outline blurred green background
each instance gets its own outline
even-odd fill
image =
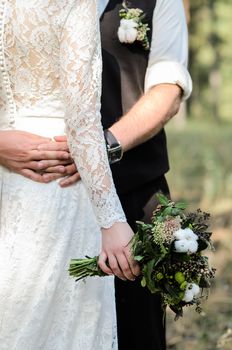
[[[193,80],[193,92],[191,97],[176,117],[168,124],[167,131],[171,170],[168,175],[173,200],[183,200],[189,203],[189,210],[199,207],[212,214],[211,225],[216,251],[210,257],[212,265],[217,268],[216,278],[213,282],[211,294],[208,300],[204,305],[204,313],[200,316],[193,310],[186,310],[184,318],[174,323],[172,313],[168,311],[168,350],[232,350],[232,154],[232,11],[232,0],[190,0],[190,21],[189,25],[190,41],[189,69]]]

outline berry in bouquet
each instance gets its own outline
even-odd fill
[[[211,238],[212,233],[208,231],[210,215],[201,211],[199,208],[196,212],[185,213],[186,205],[183,203],[176,203],[171,201],[161,193],[157,195],[160,204],[154,212],[150,225],[142,222],[137,222],[138,231],[133,237],[131,243],[131,252],[135,260],[139,263],[141,271],[140,279],[142,287],[148,288],[151,293],[161,293],[164,306],[169,306],[171,310],[175,313],[176,319],[183,315],[183,307],[192,305],[196,305],[196,309],[199,313],[202,310],[200,306],[202,298],[207,298],[210,287],[210,280],[215,276],[215,269],[211,268],[207,257],[202,253],[208,248],[213,249]],[[73,259],[70,265],[69,272],[77,281],[90,276],[106,276],[98,266],[98,257],[87,257],[84,259]]]

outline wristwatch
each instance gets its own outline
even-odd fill
[[[104,135],[106,143],[107,151],[109,162],[111,164],[113,164],[121,160],[123,155],[123,152],[122,147],[120,143],[115,137],[110,130],[106,129],[104,131]]]

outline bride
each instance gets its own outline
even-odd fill
[[[55,134],[62,134],[65,127],[72,156],[77,164],[82,180],[71,187],[61,188],[56,181],[46,184],[34,182],[16,173],[11,172],[1,164],[0,169],[0,350],[108,350],[117,348],[113,281],[113,277],[88,279],[85,283],[75,283],[68,275],[67,269],[71,258],[97,254],[101,251],[99,265],[107,273],[116,275],[123,279],[133,279],[138,273],[138,267],[130,257],[128,243],[133,233],[127,223],[115,190],[108,164],[100,121],[101,61],[96,0],[0,0],[0,136],[9,133],[13,129],[49,137]]]

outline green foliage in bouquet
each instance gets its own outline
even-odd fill
[[[176,315],[176,319],[183,314],[183,307],[196,304],[196,311],[201,311],[200,305],[202,297],[207,297],[210,286],[210,279],[214,277],[215,269],[210,268],[207,257],[202,255],[202,251],[209,247],[213,249],[211,238],[211,232],[208,232],[208,226],[209,214],[203,212],[199,209],[195,212],[185,214],[186,205],[183,203],[176,203],[171,201],[162,194],[158,194],[159,205],[153,214],[151,224],[146,224],[142,222],[137,222],[138,230],[131,242],[131,250],[135,260],[139,263],[141,270],[141,285],[149,289],[151,293],[161,293],[164,306],[168,306],[173,310]],[[106,276],[97,265],[98,257],[90,258],[78,259],[71,261],[69,273],[78,280],[90,276]]]

